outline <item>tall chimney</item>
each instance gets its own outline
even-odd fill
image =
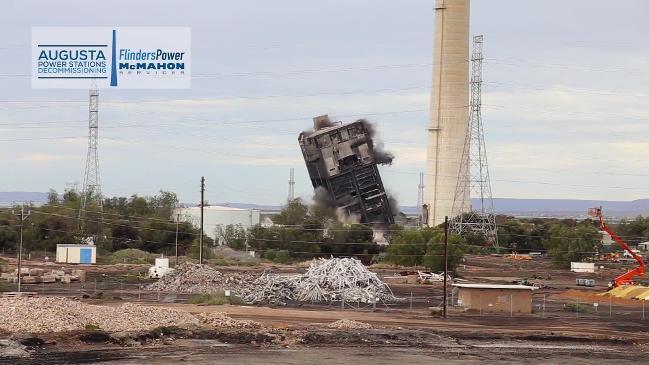
[[[470,0],[436,0],[435,11],[435,30],[432,84],[428,133],[424,203],[428,206],[428,226],[435,226],[444,222],[445,216],[450,218],[453,205],[469,118],[469,28]],[[469,191],[466,190],[467,199],[463,200],[469,204]],[[470,210],[468,205],[465,210]]]

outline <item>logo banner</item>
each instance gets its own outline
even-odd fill
[[[33,27],[32,32],[32,88],[92,88],[171,89],[191,87],[191,29],[187,27]]]

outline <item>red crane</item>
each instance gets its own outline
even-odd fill
[[[641,276],[645,274],[645,265],[643,259],[638,255],[617,235],[607,226],[603,219],[602,208],[590,208],[588,211],[588,215],[599,219],[599,228],[609,234],[613,240],[634,258],[638,263],[637,267],[619,276],[614,279],[614,286],[628,285],[633,284],[632,277]]]

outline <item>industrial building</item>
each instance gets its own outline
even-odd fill
[[[83,244],[57,244],[56,253],[56,263],[81,264],[96,264],[96,246]]]
[[[260,215],[261,211],[257,209],[247,209],[224,206],[211,205],[204,207],[204,230],[206,235],[212,238],[216,239],[216,234],[215,232],[218,227],[224,227],[230,225],[240,226],[244,228],[249,228],[260,224]],[[174,210],[172,219],[190,223],[196,226],[200,225],[201,207],[187,207]]]
[[[528,314],[532,313],[532,292],[538,288],[524,285],[473,284],[453,284],[453,286],[458,288],[458,296],[457,304],[467,309],[483,312],[500,313],[519,313]]]
[[[326,191],[328,203],[344,211],[347,216],[357,215],[362,223],[379,224],[394,224],[394,216],[377,167],[380,157],[376,152],[373,144],[371,128],[366,121],[360,120],[347,124],[333,124],[327,115],[314,118],[314,132],[301,132],[298,139],[312,184],[315,189],[322,188]]]
[[[469,24],[470,0],[437,0],[435,6],[435,28],[432,85],[430,100],[430,111],[428,131],[426,170],[424,200],[426,223],[431,226],[438,225],[444,222],[445,216],[451,216],[462,159],[469,118]],[[465,212],[470,210],[469,190],[466,188],[465,199],[457,199],[467,204],[461,210]]]

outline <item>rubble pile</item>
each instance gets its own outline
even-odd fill
[[[296,297],[298,280],[296,275],[287,276],[265,272],[255,279],[242,285],[238,289],[238,294],[244,302],[251,304],[264,303],[279,305],[285,305],[287,301],[296,301]]]
[[[297,301],[331,301],[341,299],[348,301],[358,301],[366,303],[377,301],[395,300],[396,299],[388,286],[374,273],[368,270],[359,260],[352,258],[333,258],[329,259],[319,259],[311,263],[305,274],[301,275],[297,284]]]
[[[154,283],[147,287],[148,290],[176,292],[183,293],[210,293],[232,288],[237,286],[240,281],[238,277],[234,276],[227,276],[210,266],[185,262],[180,265],[172,272],[164,276]]]
[[[370,324],[347,319],[342,319],[331,323],[327,325],[327,327],[335,329],[371,329],[372,327]]]
[[[183,263],[172,273],[166,275],[157,282],[148,286],[147,290],[152,290],[187,293],[211,293],[230,289],[233,295],[240,297],[245,303],[252,304],[263,303],[283,305],[290,301],[313,302],[328,302],[342,300],[351,302],[374,303],[380,301],[392,301],[396,299],[388,286],[358,260],[351,258],[336,258],[313,260],[305,273],[298,275],[283,275],[265,272],[258,275],[246,274],[226,275],[209,266],[190,263]]]
[[[115,307],[91,305],[70,299],[58,297],[17,297],[11,298],[1,297],[0,302],[0,329],[15,332],[56,332],[85,329],[87,325],[92,325],[107,331],[126,331],[145,330],[163,326],[176,326],[198,324],[199,320],[189,313],[157,307],[147,307],[128,303]]]
[[[260,323],[250,320],[240,320],[234,319],[229,316],[223,312],[213,312],[211,313],[201,313],[197,316],[200,320],[202,324],[205,324],[213,327],[222,328],[252,329],[257,329],[262,327]]]
[[[355,302],[372,303],[378,301],[392,301],[396,299],[388,286],[380,280],[376,274],[368,270],[359,260],[351,258],[338,258],[324,259],[313,260],[305,273],[300,275],[284,276],[276,274],[264,273],[244,288],[242,298],[246,302],[252,304],[259,303],[284,304],[288,301],[315,302],[328,302],[340,300]]]

